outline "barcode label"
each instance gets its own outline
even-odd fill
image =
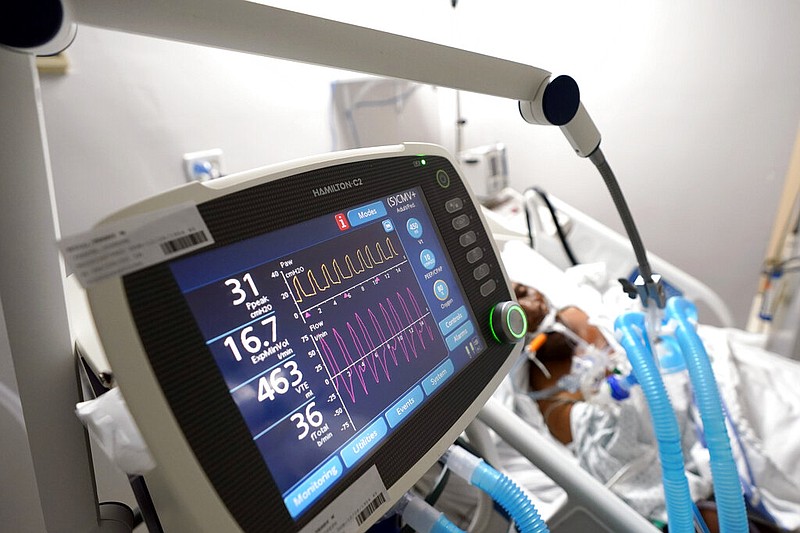
[[[369,518],[378,507],[386,501],[386,499],[383,493],[376,496],[356,517],[357,524],[360,525],[368,518]]]
[[[385,485],[375,465],[373,465],[302,529],[300,533],[355,533],[368,524],[378,516],[378,509],[385,504],[391,505],[391,501]]]
[[[118,221],[103,224],[85,233],[65,238],[58,243],[70,271],[74,272],[81,284],[85,287],[109,278],[120,277],[213,244],[214,240],[195,204],[181,204],[167,208],[136,215]]]
[[[208,237],[204,231],[199,231],[189,235],[163,243],[160,246],[165,255],[169,255],[177,252],[203,243],[208,241]]]

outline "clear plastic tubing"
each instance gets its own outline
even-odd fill
[[[466,533],[450,521],[443,513],[439,511],[422,499],[414,495],[407,493],[401,502],[396,507],[396,511],[401,514],[406,524],[412,528],[418,533]]]
[[[658,444],[659,456],[661,463],[669,530],[675,533],[694,533],[692,509],[693,504],[685,471],[679,427],[659,370],[656,365],[647,335],[645,315],[641,313],[626,313],[617,318],[615,328],[620,336],[620,342],[627,354],[633,368],[634,374],[644,393],[649,407]]]
[[[531,500],[515,482],[480,459],[458,446],[451,446],[443,458],[444,463],[455,473],[493,498],[513,519],[520,533],[549,533],[549,529],[546,524],[541,518]]]
[[[668,320],[674,321],[676,337],[683,353],[701,417],[711,461],[711,469],[721,533],[748,532],[749,528],[742,491],[732,452],[719,392],[712,368],[702,341],[696,331],[697,315],[696,307],[684,298],[674,297],[668,301],[666,311]]]

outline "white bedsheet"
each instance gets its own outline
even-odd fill
[[[782,527],[792,530],[800,527],[800,363],[765,351],[759,346],[760,338],[738,330],[706,327],[698,329],[710,356],[723,398],[731,413],[761,497],[766,507]],[[658,515],[651,474],[646,467],[640,479],[613,475],[621,462],[637,456],[620,444],[613,441],[621,424],[638,426],[624,428],[638,445],[645,442],[648,423],[641,410],[635,415],[605,418],[592,406],[582,405],[572,410],[573,449],[581,465],[602,481],[614,480],[613,489],[639,511],[648,516]],[[510,280],[529,285],[541,291],[557,309],[571,304],[581,307],[595,324],[611,328],[614,320],[621,313],[635,308],[636,302],[626,298],[620,289],[602,295],[595,287],[608,286],[601,269],[585,266],[577,272],[564,272],[522,243],[509,242],[501,255]],[[544,428],[535,403],[524,407],[524,400],[517,394],[514,408],[535,427]],[[685,442],[687,461],[695,464],[699,472],[708,473],[707,454],[698,453],[697,447]],[[510,473],[538,481],[538,475],[524,472],[524,466],[508,449],[503,453]],[[695,497],[704,493],[701,475],[695,479],[689,479]],[[670,389],[672,403],[682,404],[689,397]],[[734,450],[741,473],[745,471],[741,450],[734,444]],[[502,388],[496,393],[509,402],[509,388]],[[626,496],[624,491],[641,493]]]

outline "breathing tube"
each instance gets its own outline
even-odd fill
[[[620,335],[620,342],[627,353],[637,380],[645,395],[649,408],[658,444],[658,448],[661,465],[669,527],[671,532],[690,533],[694,532],[692,509],[693,504],[686,475],[681,444],[681,437],[676,417],[665,388],[661,375],[653,357],[645,326],[645,315],[641,313],[627,313],[620,316],[615,323],[615,329]]]
[[[393,513],[401,515],[405,523],[412,528],[418,533],[466,533],[450,521],[443,513],[439,511],[422,499],[410,493],[406,493],[393,509]]]
[[[697,315],[696,307],[685,298],[675,297],[668,301],[666,311],[667,319],[673,323],[676,337],[683,353],[694,391],[696,401],[701,417],[711,461],[711,469],[720,526],[722,533],[749,531],[747,516],[738,474],[732,453],[720,397],[713,371],[704,346],[696,331]]]
[[[442,459],[445,465],[462,478],[489,495],[512,517],[520,533],[550,533],[546,523],[542,520],[530,499],[515,482],[489,465],[484,461],[458,446],[451,446]]]

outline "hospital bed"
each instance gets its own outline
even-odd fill
[[[600,278],[592,286],[602,292],[621,288],[616,280],[623,278],[632,281],[638,273],[638,268],[628,239],[586,214],[551,194],[538,194],[522,193],[507,187],[489,207],[484,211],[495,238],[501,244],[513,241],[529,242],[530,235],[525,213],[526,208],[530,216],[530,231],[534,236],[536,253],[561,270],[566,270],[573,266],[568,258],[547,204],[551,205],[556,214],[557,220],[574,255],[581,264],[592,264],[600,268],[590,274]],[[733,314],[720,296],[704,283],[656,254],[648,253],[654,272],[660,274],[670,295],[681,293],[712,313],[705,321],[727,327],[734,327]]]
[[[728,422],[739,472],[744,472],[743,484],[759,485],[757,498],[765,502],[776,522],[789,530],[800,527],[800,461],[800,448],[797,444],[797,421],[800,414],[800,397],[792,384],[800,381],[800,363],[763,350],[765,337],[733,329],[700,325],[700,333],[709,353],[725,405],[735,421],[735,426]],[[521,229],[520,219],[493,212],[486,217],[495,224],[495,237],[504,243],[502,257],[510,279],[540,289],[555,308],[576,305],[587,311],[597,323],[609,328],[618,314],[636,307],[639,302],[611,295],[622,291],[613,279],[605,294],[589,283],[580,284],[564,270],[569,270],[559,242],[543,253],[529,248],[527,232]],[[608,490],[601,484],[590,488],[563,483],[559,472],[550,472],[553,447],[560,448],[562,453],[571,454],[547,435],[537,435],[532,428],[523,435],[517,429],[518,419],[510,417],[508,411],[499,412],[501,400],[509,398],[507,392],[490,400],[481,416],[497,416],[492,425],[501,438],[531,460],[534,470],[541,470],[565,490],[566,496],[541,507],[553,530],[558,530],[566,516],[568,526],[563,531],[585,530],[589,523],[594,528],[602,526],[583,505],[584,500]],[[622,241],[621,237],[558,199],[550,199],[566,215],[562,220],[584,258],[593,247],[602,256]],[[724,325],[729,313],[719,297],[699,281],[654,256],[657,271],[670,271],[669,277],[689,297],[704,302]],[[610,270],[624,271],[633,263],[615,255]],[[574,529],[570,519],[586,520],[579,529]],[[544,240],[541,232],[536,234],[539,244]]]

